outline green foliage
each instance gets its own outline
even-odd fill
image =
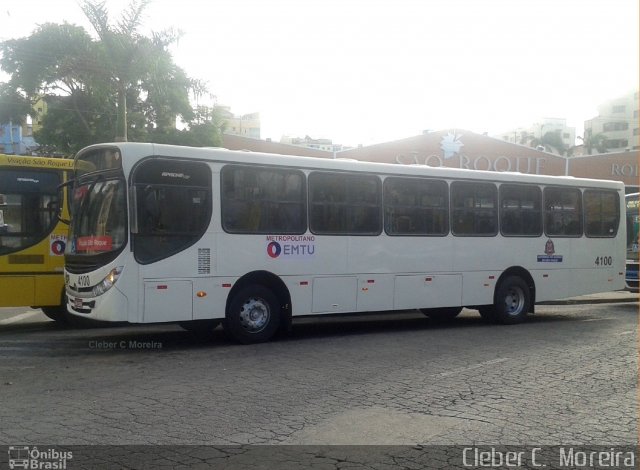
[[[567,149],[565,145],[559,132],[546,132],[541,140],[541,144],[546,147],[551,147],[557,150],[560,155],[564,155]]]
[[[593,134],[592,135],[590,131],[584,135],[586,137],[577,137],[584,142],[583,143],[587,152],[587,154],[591,155],[595,149],[598,153],[605,153],[607,150],[607,138],[605,134],[599,133]]]
[[[0,83],[0,123],[6,123],[10,121],[20,125],[24,124],[26,117],[32,113],[32,106],[28,99],[13,89],[8,84]]]
[[[203,83],[190,77],[174,63],[168,48],[177,41],[179,35],[170,29],[147,37],[139,33],[142,15],[149,0],[133,0],[117,22],[111,23],[104,1],[84,0],[79,4],[98,35],[95,40],[83,27],[66,24],[43,24],[28,37],[0,42],[0,68],[11,76],[8,83],[0,85],[0,122],[23,122],[37,99],[44,97],[48,105],[42,128],[35,137],[42,145],[70,154],[91,143],[127,139],[187,145],[214,146],[220,143],[220,126],[215,119],[202,120],[191,105],[190,96],[201,96],[207,92]],[[177,119],[185,123],[185,130],[176,130]]]

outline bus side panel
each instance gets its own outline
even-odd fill
[[[55,306],[60,304],[63,287],[63,256],[55,254],[59,249],[61,254],[64,246],[60,250],[59,244],[51,245],[58,240],[65,241],[66,237],[61,234],[63,226],[59,224],[51,235],[47,234],[45,238],[35,245],[4,256],[0,257],[0,272],[7,275],[0,276],[0,306]]]
[[[193,278],[193,285],[194,294],[193,301],[193,320],[219,318],[224,318],[225,314],[227,298],[235,279],[233,278],[207,277],[205,278]]]
[[[35,306],[53,306],[60,305],[62,298],[62,294],[64,287],[64,282],[62,274],[49,274],[47,275],[40,275],[35,277],[35,299],[32,305]]]
[[[0,277],[0,306],[5,307],[32,306],[35,305],[35,276],[27,276],[13,275],[11,276],[4,276]]]
[[[462,282],[462,275],[458,274],[419,274],[417,275],[400,275],[395,277],[395,285],[394,308],[398,310],[418,308],[432,308],[454,306],[461,306]]]
[[[625,259],[624,236],[622,229],[615,238],[583,238],[574,240],[574,268],[579,269],[579,274],[571,277],[572,287],[571,291],[573,295],[579,295],[583,293],[604,292],[624,289],[624,276],[620,274],[625,272]]]

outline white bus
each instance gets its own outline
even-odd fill
[[[212,328],[222,322],[226,333],[241,343],[268,341],[279,328],[289,327],[292,316],[418,309],[433,319],[451,319],[465,307],[477,309],[484,318],[500,323],[519,323],[533,310],[536,302],[624,288],[626,238],[623,183],[608,181],[385,164],[137,143],[98,144],[79,151],[75,161],[91,171],[77,171],[72,200],[72,218],[65,260],[65,277],[69,311],[77,315],[99,320],[139,323],[179,322],[187,328]]]

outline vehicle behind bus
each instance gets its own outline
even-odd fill
[[[56,158],[4,155],[0,155],[0,307],[14,307],[29,306],[42,309],[46,315],[55,320],[67,320],[68,314],[65,307],[63,270],[64,264],[64,252],[67,239],[68,225],[61,222],[59,218],[68,218],[68,212],[64,198],[64,191],[59,188],[73,169],[73,160]]]
[[[639,215],[640,206],[639,201],[640,193],[627,194],[625,199],[626,205],[627,231],[627,245],[626,268],[625,283],[626,281],[626,290],[633,292],[639,292],[638,265],[639,267],[639,239],[640,213]]]

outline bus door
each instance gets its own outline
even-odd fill
[[[204,235],[211,217],[211,172],[209,166],[203,163],[178,161],[161,158],[154,158],[142,162],[134,171],[132,183],[132,202],[135,206],[133,234],[133,252],[139,267],[142,308],[142,322],[184,321],[193,319],[194,305],[194,284],[199,283],[198,249],[195,245]]]

